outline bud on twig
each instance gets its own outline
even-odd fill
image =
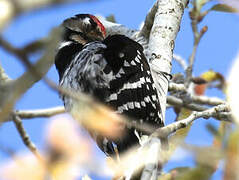
[[[203,34],[204,36],[205,31],[206,33],[208,29],[208,26],[204,26],[200,31],[200,36],[201,38]]]

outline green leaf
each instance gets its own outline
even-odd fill
[[[225,4],[217,4],[213,6],[210,10],[217,11],[225,12],[234,13],[239,11],[237,9]]]

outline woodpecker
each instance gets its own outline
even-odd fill
[[[102,103],[110,107],[118,113],[124,115],[138,123],[145,123],[150,125],[155,129],[164,126],[161,116],[161,111],[158,97],[148,62],[143,52],[143,48],[140,44],[125,36],[120,34],[106,36],[106,31],[103,25],[95,16],[87,14],[79,14],[67,19],[62,24],[64,31],[63,40],[58,49],[55,59],[55,65],[59,75],[59,85],[70,90],[83,92],[92,96]],[[99,135],[96,140],[99,147],[106,155],[115,155],[114,146],[117,146],[118,152],[121,153],[127,150],[134,145],[138,145],[140,137],[144,135],[150,135],[145,132],[132,128],[126,127],[126,132],[123,137],[115,140],[111,140]],[[61,95],[64,104],[67,111],[70,111],[74,102],[69,96]]]

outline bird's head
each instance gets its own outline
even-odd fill
[[[96,41],[100,41],[104,40],[106,36],[106,32],[105,28],[101,22],[100,23],[99,19],[92,15],[88,14],[79,14],[67,19],[63,22],[63,26],[65,30],[63,39],[66,41],[71,41],[82,44],[83,45],[89,42]]]

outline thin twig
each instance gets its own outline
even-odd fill
[[[186,75],[185,86],[188,87],[189,87],[190,81],[191,83],[192,75],[193,67],[195,59],[197,49],[199,41],[196,42],[198,43],[194,43],[193,50],[191,55],[189,59],[189,64],[186,70]]]
[[[16,115],[13,115],[12,118],[15,125],[23,142],[28,148],[37,158],[38,159],[42,161],[42,158],[36,147],[32,141],[31,141],[29,136],[23,126],[22,121],[20,117]]]
[[[143,36],[147,39],[149,38],[150,34],[150,32],[152,28],[154,22],[154,18],[158,8],[158,1],[156,1],[152,8],[150,10],[145,19],[144,24],[142,28],[139,33],[139,36]]]
[[[180,129],[183,128],[187,127],[190,124],[195,120],[199,118],[203,118],[208,119],[208,118],[218,116],[218,115],[221,111],[223,113],[228,111],[229,109],[228,105],[222,104],[220,105],[219,105],[201,112],[194,112],[187,118],[173,123],[164,127],[160,128],[154,132],[151,136],[154,137],[166,137]]]
[[[26,66],[29,71],[34,77],[38,78],[38,79],[42,77],[41,71],[40,73],[38,69],[39,68],[34,67],[34,66],[30,61],[28,57],[29,53],[30,55],[30,50],[36,51],[36,48],[40,48],[34,46],[43,46],[43,44],[39,45],[32,43],[29,45],[28,45],[22,49],[21,48],[17,48],[12,45],[7,41],[5,40],[0,36],[0,45],[3,48],[8,52],[12,54],[18,58],[23,64],[24,65]]]
[[[191,99],[193,103],[209,105],[213,106],[226,103],[227,102],[216,97],[199,96],[195,95],[191,95]],[[185,88],[184,84],[178,84],[171,82],[169,84],[169,91],[174,91],[179,92],[177,91],[187,92],[186,87]],[[172,96],[168,96],[169,98]],[[171,100],[170,98],[169,101]]]
[[[221,104],[225,104],[227,102],[225,101],[224,101],[216,97],[199,96],[198,96],[195,95],[191,97],[193,102],[195,103],[209,105],[213,106]]]
[[[181,56],[177,54],[173,54],[173,59],[179,63],[183,69],[184,70],[186,70],[188,66],[186,60],[181,57]]]
[[[15,112],[15,114],[21,118],[27,119],[43,117],[50,117],[55,115],[60,114],[65,112],[65,110],[63,106],[59,106],[59,107],[48,108],[46,109],[30,110],[20,110]]]
[[[194,37],[194,41],[193,48],[192,52],[189,58],[189,64],[186,70],[186,75],[185,86],[188,88],[192,78],[193,64],[194,66],[195,58],[196,54],[199,43],[202,37],[205,33],[207,30],[207,26],[204,26],[200,31],[199,33],[198,28],[198,22],[199,24],[198,18],[194,17],[195,18],[190,18],[192,19],[191,24],[192,29]]]
[[[184,107],[190,110],[195,111],[205,111],[210,109],[204,106],[199,105],[191,103],[189,104],[183,102],[183,100],[173,96],[168,96],[167,98],[167,102],[171,105],[178,107]],[[230,122],[232,122],[232,116],[231,112],[224,114],[226,113],[222,113],[222,115],[219,111],[216,117],[215,115],[214,118],[219,119],[217,120],[222,120]],[[223,104],[218,102],[220,106],[221,105],[225,105],[227,103],[223,103]]]
[[[202,111],[207,110],[207,108],[203,106],[191,103],[190,104],[184,103],[182,99],[172,96],[167,96],[167,103],[174,106],[179,107],[184,107],[194,111]]]
[[[0,36],[0,46],[8,52],[12,54],[18,58],[23,61],[26,61],[27,57],[27,54],[23,51],[22,50],[22,49],[17,48],[13,46],[7,41],[3,39],[4,38]]]
[[[177,91],[175,92],[180,91],[187,92],[187,90],[185,86],[183,85],[185,84],[179,84],[171,82],[169,84],[169,91]]]
[[[45,48],[43,47],[47,45],[47,40],[45,39],[38,39],[40,40],[36,40],[26,45],[22,48],[22,51],[26,53],[26,54],[30,54],[35,52],[39,50]]]

